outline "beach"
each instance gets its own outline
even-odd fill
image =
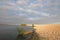
[[[40,39],[38,40],[42,39],[40,40],[60,40],[60,24],[45,24],[41,25],[36,25],[36,27],[34,27],[37,34],[39,35]]]

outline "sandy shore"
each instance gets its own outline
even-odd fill
[[[36,25],[35,30],[36,28],[36,31],[39,36],[41,40],[60,40],[60,24],[45,24],[43,25]]]

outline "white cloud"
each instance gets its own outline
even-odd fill
[[[25,0],[18,0],[15,2],[19,5],[24,5],[26,3]]]
[[[25,12],[37,14],[39,12],[31,9],[25,9],[20,7],[16,10],[20,11],[24,11],[22,12],[26,11]]]
[[[21,13],[21,14],[16,15],[18,16],[22,16],[20,17],[24,16],[28,16],[26,14]]]
[[[38,7],[39,5],[39,7],[43,5],[41,4],[31,4],[30,6],[31,8],[36,7]]]
[[[34,20],[34,18],[28,18],[28,20]]]
[[[16,4],[11,2],[6,4],[9,6],[16,6]]]
[[[38,8],[38,7],[42,8],[44,6],[42,4],[38,3],[36,4],[32,3],[27,7],[30,9]]]
[[[41,13],[42,16],[48,16],[49,18],[50,14],[48,13]]]
[[[37,0],[38,2],[42,2],[42,0]]]
[[[19,9],[21,11],[25,11],[25,9],[23,8],[18,8],[17,11]]]
[[[34,13],[35,14],[39,12],[34,10],[30,9],[25,10],[30,13]]]
[[[9,9],[13,10],[16,9],[16,4],[14,3],[9,2],[1,6],[0,7],[0,8],[4,10],[9,10],[7,9],[11,10]]]

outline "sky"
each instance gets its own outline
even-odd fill
[[[60,0],[0,0],[0,24],[19,24],[24,23],[31,24],[35,23],[33,24],[49,24],[56,23],[60,24]]]

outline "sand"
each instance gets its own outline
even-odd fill
[[[37,26],[33,28],[37,29],[35,30],[38,35],[39,35],[40,39],[38,40],[60,40],[60,24],[45,24],[41,25],[35,25]]]

